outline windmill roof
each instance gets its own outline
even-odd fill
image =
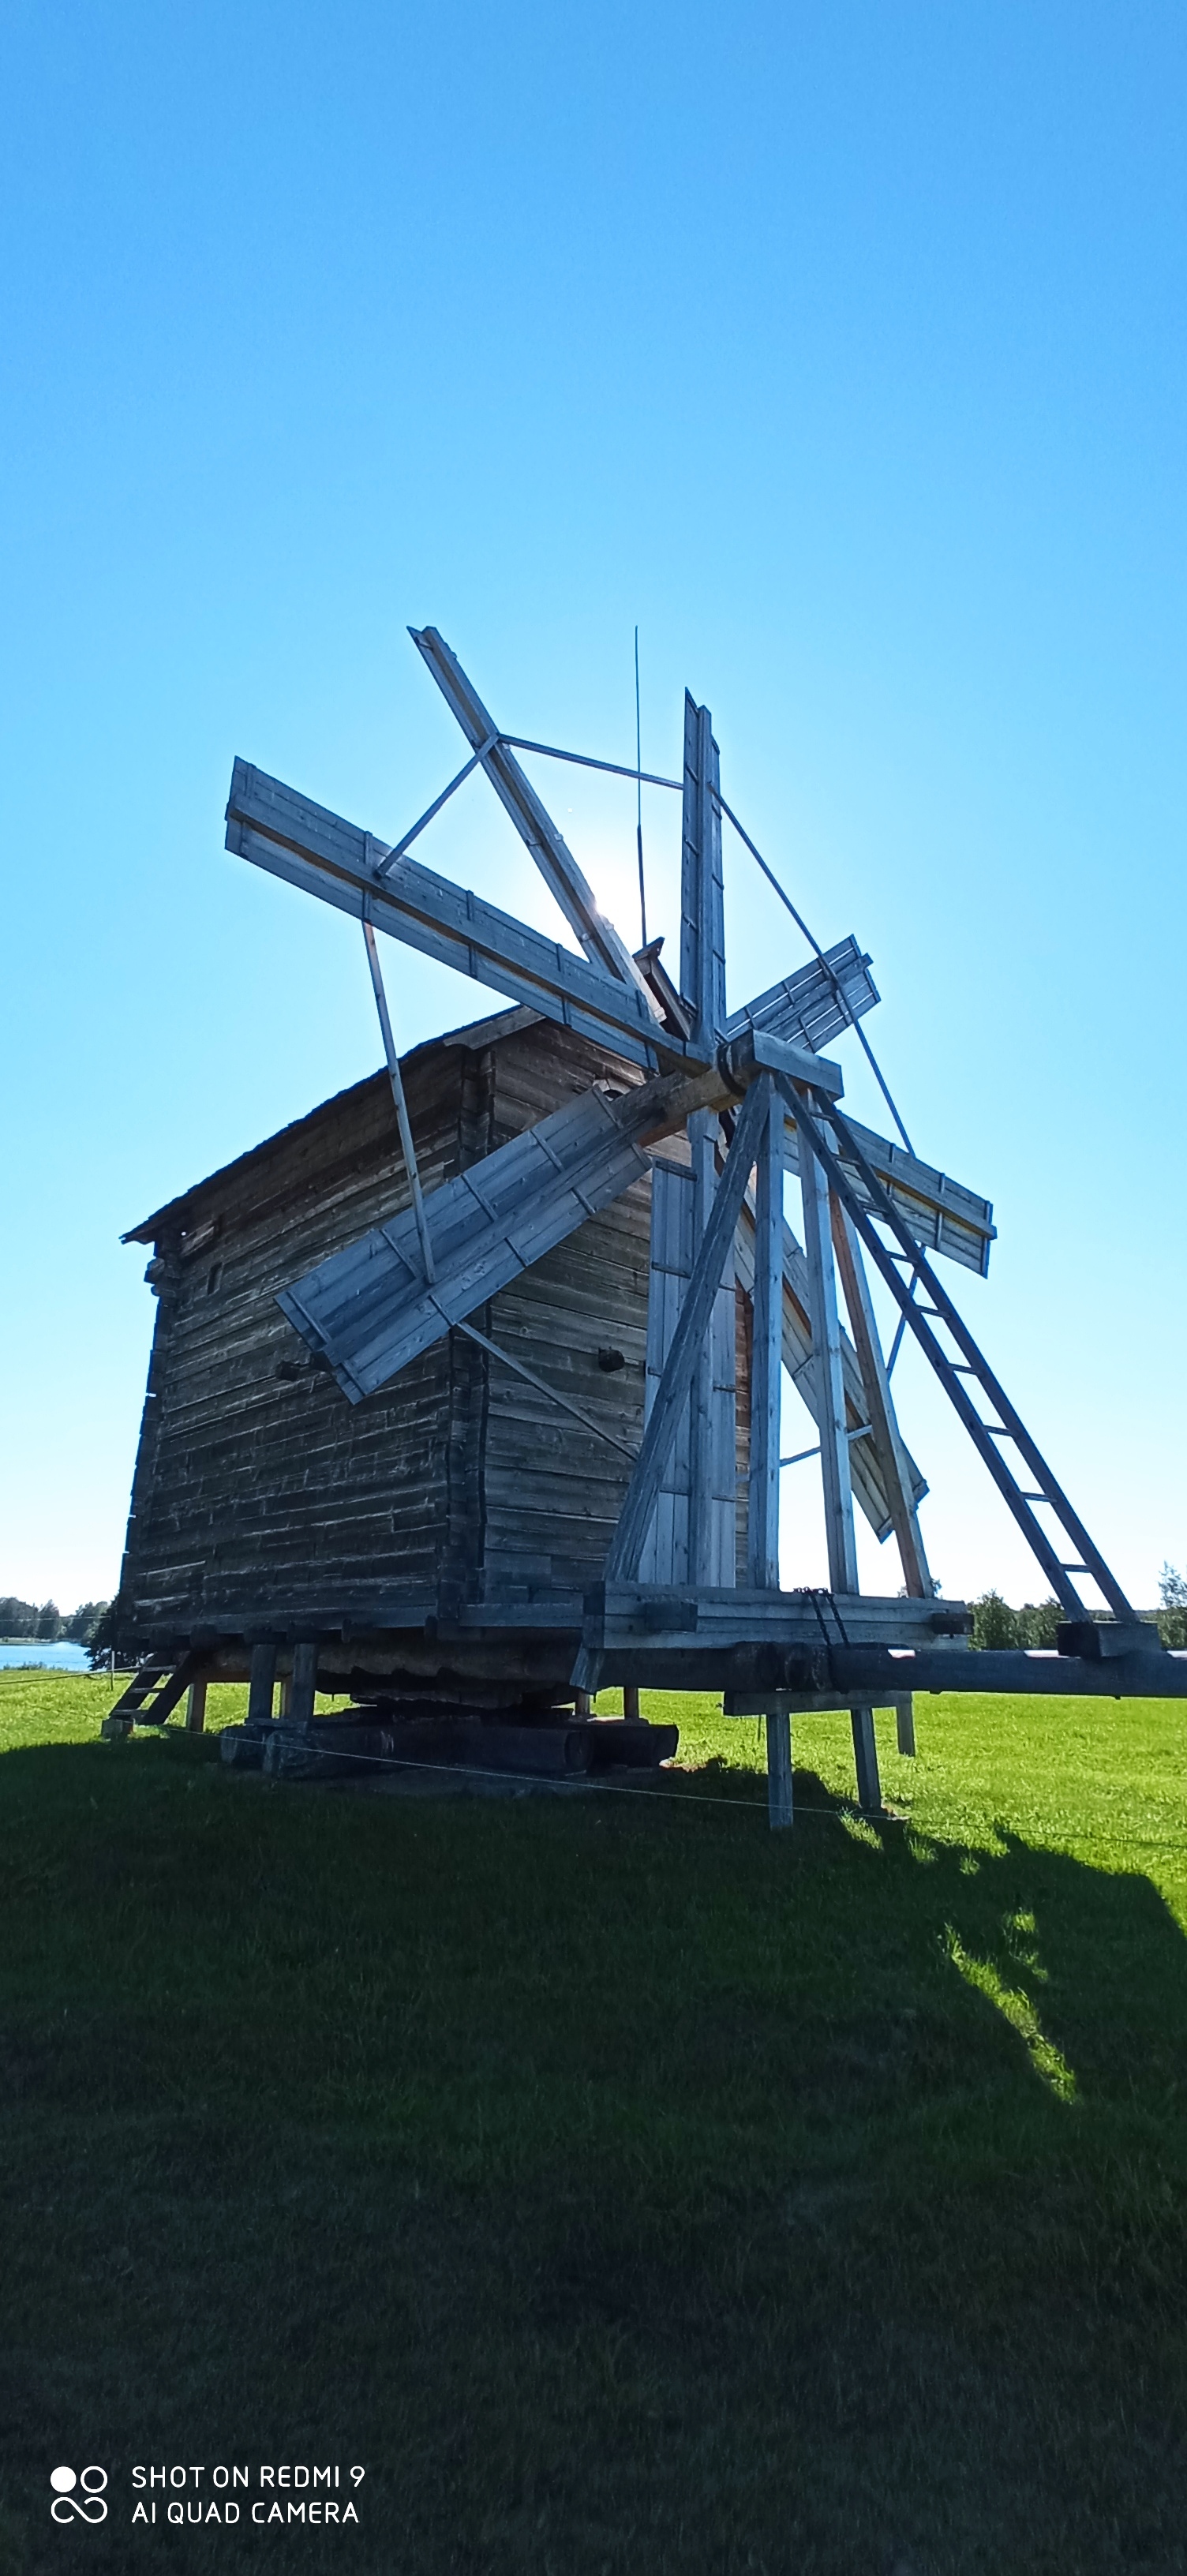
[[[184,1225],[187,1211],[210,1186],[265,1163],[321,1118],[326,1110],[355,1097],[360,1099],[388,1082],[386,1066],[317,1104],[314,1108],[186,1189],[121,1236],[122,1243],[153,1242],[163,1230]],[[526,1006],[516,1006],[421,1042],[400,1057],[402,1067],[413,1066],[430,1054],[452,1048],[472,1050],[492,1043],[538,1023],[543,1015]]]

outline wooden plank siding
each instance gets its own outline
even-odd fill
[[[490,1615],[504,1625],[519,1603],[528,1629],[543,1595],[575,1597],[599,1578],[630,1473],[630,1458],[564,1413],[460,1331],[450,1333],[354,1407],[280,1311],[278,1292],[341,1247],[410,1204],[388,1077],[383,1071],[345,1092],[147,1219],[132,1238],[155,1244],[150,1271],[160,1302],[121,1588],[129,1636],[144,1646],[205,1634],[298,1633],[302,1616],[381,1630]],[[651,1182],[648,1175],[495,1297],[472,1320],[634,1455],[643,1425]],[[637,1071],[593,1041],[522,1013],[508,1013],[414,1051],[402,1060],[409,1113],[425,1195],[598,1080],[626,1089]],[[744,1465],[744,1407],[739,1405],[739,1461]],[[621,1352],[623,1366],[607,1368],[598,1356]],[[739,1382],[747,1350],[739,1327]]]

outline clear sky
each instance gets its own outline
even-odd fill
[[[459,738],[404,629],[439,624],[505,728],[631,759],[634,623],[641,629],[644,760],[677,764],[684,683],[713,708],[726,791],[824,939],[859,933],[884,998],[868,1024],[919,1150],[995,1200],[1000,1237],[987,1283],[947,1271],[967,1316],[1122,1580],[1148,1603],[1164,1556],[1184,1564],[1184,539],[1187,22],[1170,0],[860,0],[581,9],[254,0],[9,0],[0,41],[3,1012],[3,1462],[0,1589],[68,1604],[114,1587],[153,1315],[140,1252],[117,1237],[167,1197],[379,1061],[358,929],[223,853],[222,811],[236,751],[392,839],[457,767]],[[1045,1588],[962,1437],[910,1354],[896,1379],[905,1430],[934,1488],[924,1518],[933,1566],[950,1595],[997,1582],[1016,1600]],[[423,856],[545,927],[550,901],[478,779]],[[620,927],[633,933],[633,796],[553,771],[540,781]],[[735,842],[726,858],[732,1004],[805,953]],[[393,1010],[403,1043],[479,1014],[481,990],[384,943]],[[786,1575],[818,1575],[811,1466],[789,1471]],[[672,814],[653,796],[646,816],[658,919],[674,943]],[[856,1113],[885,1124],[849,1037],[840,1048]],[[889,1553],[866,1549],[866,1580],[897,1588]]]

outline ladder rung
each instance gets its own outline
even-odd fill
[[[948,1363],[955,1373],[976,1375],[977,1371],[972,1365],[953,1362]]]
[[[1061,1570],[1084,1575],[1090,1575],[1092,1570],[1084,1564],[1069,1563],[1061,1565]]]
[[[1050,1498],[1043,1492],[1035,1490],[1036,1491],[1021,1491],[1021,1499],[1031,1502],[1038,1501],[1046,1501]]]

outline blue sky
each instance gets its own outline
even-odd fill
[[[222,853],[222,808],[236,751],[391,839],[458,765],[457,736],[404,629],[439,624],[507,729],[631,758],[633,627],[640,624],[645,759],[675,764],[684,683],[713,707],[726,791],[824,939],[859,932],[884,999],[868,1024],[919,1150],[994,1199],[1001,1234],[988,1283],[950,1274],[971,1323],[1121,1578],[1148,1602],[1164,1555],[1187,1562],[1181,1325],[1184,1254],[1184,315],[1187,21],[1170,5],[920,5],[496,7],[10,4],[0,34],[3,428],[0,830],[5,886],[2,1590],[71,1601],[114,1584],[152,1320],[140,1255],[117,1237],[157,1203],[379,1060],[358,930]],[[932,1483],[927,1544],[946,1591],[1043,1589],[978,1465],[909,1354],[896,1381],[906,1432]],[[550,903],[478,780],[423,855],[545,926]],[[558,772],[540,781],[611,911],[632,931],[633,800]],[[731,1001],[800,962],[803,952],[735,843],[728,860]],[[407,1042],[480,1011],[477,988],[384,946],[396,1025]],[[787,1494],[787,1578],[818,1573],[811,1466]],[[673,936],[671,814],[648,807],[656,911]],[[850,1040],[840,1050],[856,1112],[883,1121]],[[896,1587],[889,1556],[867,1549],[866,1580]]]

